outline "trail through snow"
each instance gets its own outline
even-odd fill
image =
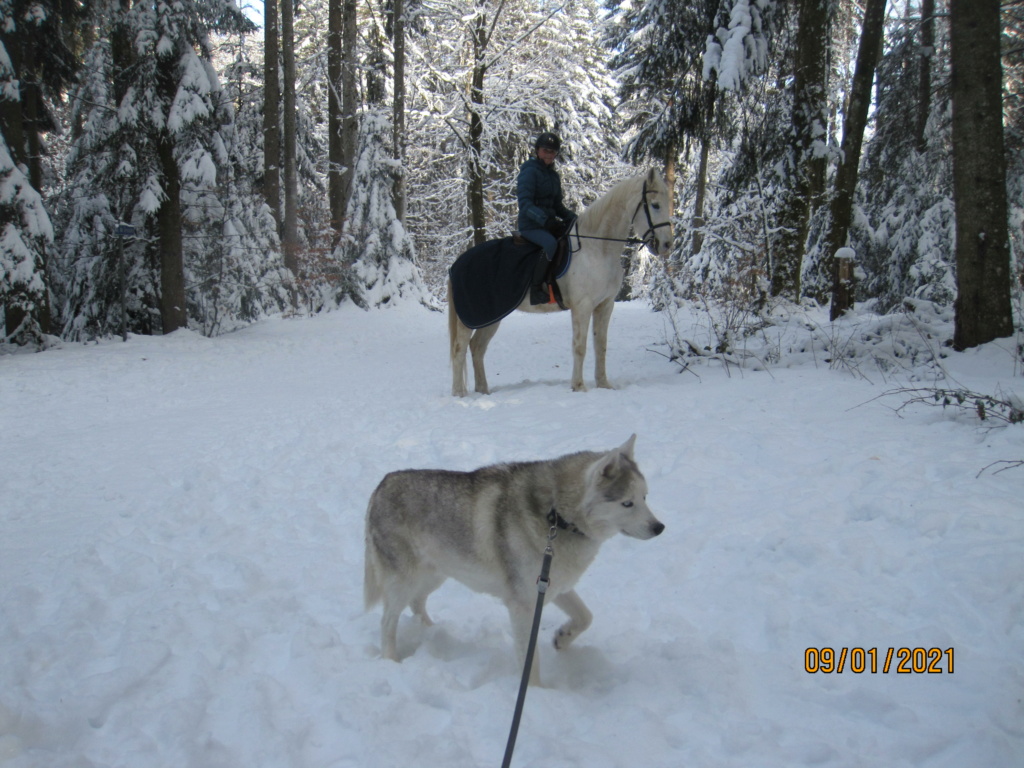
[[[494,395],[451,398],[445,317],[412,305],[370,312],[348,309],[308,319],[271,319],[214,340],[184,332],[0,358],[0,766],[4,768],[309,766],[319,768],[500,765],[518,683],[507,617],[501,603],[450,582],[432,597],[430,629],[406,615],[399,626],[401,665],[379,659],[379,611],[362,611],[363,517],[370,492],[387,471],[410,467],[468,469],[498,461],[546,458],[577,450],[613,448],[637,432],[637,458],[650,486],[649,504],[668,529],[647,543],[620,537],[608,542],[577,588],[594,612],[594,624],[569,651],[557,653],[549,642],[563,615],[552,605],[545,610],[539,654],[547,688],[530,689],[513,765],[540,768],[627,766],[901,766],[1013,768],[1024,761],[1024,468],[980,471],[997,461],[1024,459],[1024,425],[995,428],[954,412],[878,397],[894,385],[861,362],[861,374],[808,359],[759,371],[703,365],[687,372],[650,350],[666,335],[664,317],[636,303],[616,306],[611,328],[608,371],[618,389],[570,392],[569,315],[507,318],[487,355]],[[943,365],[964,386],[979,392],[1024,391],[1008,343],[949,357]],[[877,648],[877,672],[808,673],[807,648]],[[888,649],[941,649],[935,673],[881,671]]]

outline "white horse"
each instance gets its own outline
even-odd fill
[[[557,281],[565,306],[571,310],[573,363],[572,391],[586,391],[583,376],[583,363],[586,352],[588,330],[593,317],[596,386],[611,389],[606,372],[607,334],[615,298],[624,279],[621,257],[624,244],[640,241],[658,256],[667,257],[672,245],[669,191],[663,178],[653,170],[622,181],[581,213],[569,237],[574,251],[568,271]],[[465,396],[467,391],[465,354],[468,347],[472,355],[476,393],[489,394],[484,365],[485,351],[500,325],[500,321],[473,331],[459,320],[452,303],[452,283],[448,280],[450,351],[453,376],[452,391],[453,396]],[[517,309],[529,312],[550,312],[561,310],[557,304],[531,305],[528,295]],[[644,232],[637,241],[630,238],[631,231]]]

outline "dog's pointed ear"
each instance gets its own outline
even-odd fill
[[[635,433],[620,447],[619,452],[625,455],[630,459],[633,460],[634,456],[634,448],[637,435]]]
[[[602,455],[593,466],[596,471],[596,476],[604,480],[610,480],[617,476],[621,470],[623,452],[620,448],[616,448]]]
[[[599,476],[608,479],[615,477],[622,471],[623,463],[623,457],[625,457],[630,461],[634,460],[633,453],[636,436],[634,433],[623,445],[606,453],[597,463],[598,472]]]

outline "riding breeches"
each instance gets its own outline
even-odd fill
[[[557,248],[557,240],[551,233],[543,229],[532,229],[530,230],[524,230],[519,233],[523,238],[543,248],[545,252],[546,257],[549,262],[553,259]]]

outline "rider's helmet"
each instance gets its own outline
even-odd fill
[[[534,145],[535,150],[542,148],[551,149],[557,151],[561,150],[561,140],[556,134],[549,132],[543,132],[538,135]]]

